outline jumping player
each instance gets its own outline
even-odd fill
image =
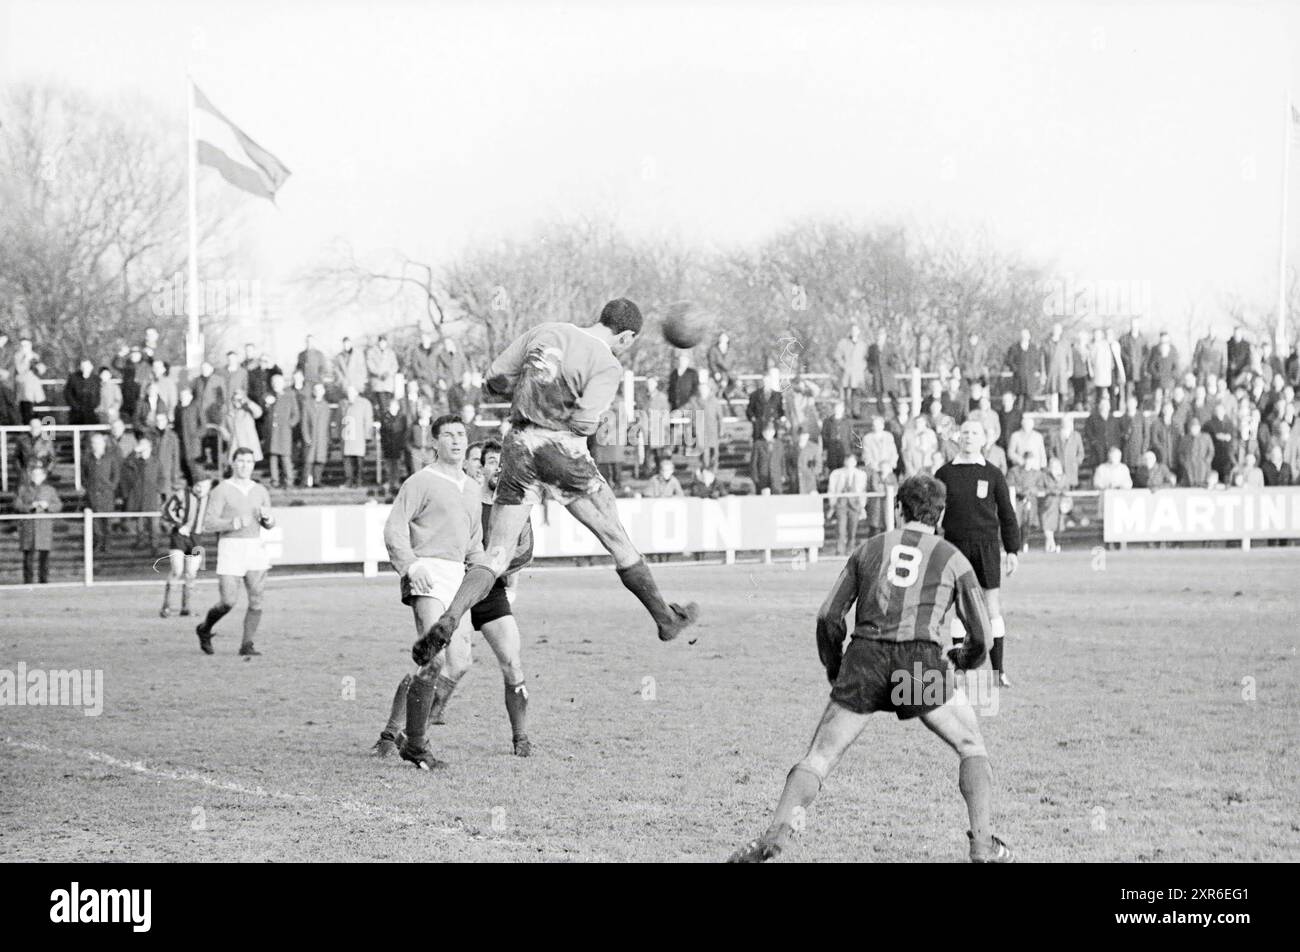
[[[471,609],[472,630],[481,632],[496,656],[503,675],[506,708],[512,731],[513,753],[524,758],[531,755],[531,745],[526,732],[527,690],[521,659],[519,629],[512,614],[513,586],[517,571],[531,561],[533,544],[531,522],[526,522],[508,573],[501,577],[486,598]],[[472,664],[471,644],[468,631],[461,625],[447,647],[439,652],[430,666],[437,671],[434,681],[434,697],[427,723],[431,725],[443,724],[445,708],[458,683]],[[405,736],[401,733],[412,675],[407,674],[398,685],[388,723],[373,748],[376,757],[387,757],[398,750]],[[501,446],[494,439],[482,446],[481,508],[483,532],[487,533],[492,505],[492,493],[496,488]]]
[[[170,597],[174,583],[181,585],[181,598],[180,617],[190,616],[190,598],[192,585],[197,576],[203,557],[203,549],[199,542],[200,530],[204,523],[212,481],[206,478],[198,480],[190,489],[183,489],[170,496],[162,508],[162,520],[169,527],[170,535],[169,549],[170,575],[165,585],[160,617],[170,617]]]
[[[894,711],[900,720],[916,717],[954,749],[960,759],[959,788],[968,808],[970,853],[972,862],[1013,862],[1012,852],[992,833],[990,817],[992,774],[976,717],[961,687],[954,683],[942,652],[941,622],[951,606],[970,632],[962,647],[950,650],[947,656],[959,671],[976,667],[983,662],[988,621],[981,592],[969,562],[951,545],[934,534],[946,503],[943,483],[921,473],[905,480],[897,492],[903,527],[871,538],[852,554],[817,616],[817,640],[820,657],[832,685],[831,696],[806,756],[790,770],[773,821],[766,832],[731,855],[729,862],[756,863],[775,858],[787,847],[823,783],[876,710]],[[846,611],[856,602],[855,625],[847,651],[843,650]]]
[[[958,432],[958,452],[952,461],[941,466],[934,474],[947,488],[947,508],[943,523],[944,538],[958,549],[972,565],[987,602],[993,638],[990,659],[1000,687],[1011,687],[1003,668],[1005,627],[1000,598],[1002,560],[1005,549],[1006,574],[1009,578],[1016,571],[1021,543],[1019,525],[1005,478],[1000,470],[984,458],[981,451],[987,440],[983,424],[977,420],[967,420]],[[961,623],[954,618],[951,628],[953,644],[958,646],[962,639]]]
[[[270,566],[269,557],[261,539],[261,529],[271,529],[275,525],[269,494],[265,487],[251,478],[254,466],[254,450],[239,446],[232,455],[233,477],[220,482],[210,493],[203,531],[219,533],[216,570],[219,586],[219,601],[208,610],[204,621],[195,628],[201,650],[210,655],[214,653],[211,643],[214,625],[233,609],[238,599],[241,581],[247,592],[248,604],[243,623],[243,635],[238,654],[245,657],[260,655],[253,642],[262,616],[263,591]]]
[[[600,474],[587,444],[618,388],[622,370],[618,357],[632,345],[643,324],[638,306],[625,298],[607,302],[596,325],[581,328],[565,323],[542,323],[517,338],[493,363],[485,386],[497,395],[512,397],[511,428],[505,437],[484,565],[471,565],[446,611],[412,649],[413,658],[422,665],[447,643],[464,613],[485,597],[509,567],[524,523],[545,487],[568,508],[570,513],[593,533],[613,558],[621,581],[642,602],[657,624],[659,639],[669,642],[698,619],[696,603],[682,606],[665,602],[649,569],[620,522],[613,492]]]
[[[462,471],[468,439],[465,426],[458,415],[447,414],[432,423],[438,457],[403,482],[385,524],[384,537],[390,563],[400,576],[401,602],[412,609],[417,633],[422,638],[444,611],[465,574],[467,564],[478,565],[483,563],[481,487]],[[387,756],[395,747],[402,758],[429,771],[447,766],[433,755],[424,737],[437,690],[436,678],[446,658],[441,646],[418,663],[419,669],[399,684],[388,723],[374,749],[378,756]],[[406,726],[405,736],[398,740],[403,712]]]

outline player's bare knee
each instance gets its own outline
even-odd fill
[[[828,751],[821,751],[814,749],[807,754],[804,759],[797,763],[792,770],[805,770],[815,775],[823,783],[835,764]]]
[[[964,760],[970,757],[987,756],[987,752],[981,736],[977,733],[964,733],[953,739],[953,746],[960,759]]]
[[[521,659],[517,657],[505,659],[499,659],[499,666],[506,684],[509,685],[519,684],[525,680]]]

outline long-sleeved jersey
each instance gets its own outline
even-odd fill
[[[384,527],[384,539],[390,562],[399,575],[405,575],[418,558],[436,558],[451,561],[485,564],[480,484],[466,475],[454,478],[431,467],[425,467],[406,479],[397,495]]]
[[[496,393],[512,393],[511,423],[530,424],[556,430],[567,430],[585,436],[595,433],[601,417],[616,394],[622,375],[622,367],[606,343],[587,331],[567,323],[547,322],[526,331],[499,355],[490,368],[488,384]]]
[[[1005,477],[997,467],[982,459],[979,463],[960,463],[954,460],[943,465],[935,472],[935,477],[946,485],[947,499],[942,525],[944,537],[966,541],[995,541],[1000,537],[1005,552],[1019,553],[1021,546],[1020,531]]]
[[[261,535],[260,519],[263,511],[270,511],[271,503],[268,491],[261,483],[251,480],[246,488],[241,488],[232,480],[223,480],[210,491],[206,514],[201,531],[208,533],[217,532],[224,538],[239,538],[258,539]],[[234,528],[236,518],[240,523],[239,529]]]
[[[838,668],[846,632],[845,613],[856,603],[853,637],[896,642],[927,641],[944,644],[941,622],[951,606],[966,628],[970,647],[988,643],[990,624],[984,597],[969,561],[951,544],[929,532],[902,527],[873,537],[853,552],[817,615],[817,641],[821,660],[829,669]]]

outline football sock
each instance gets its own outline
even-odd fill
[[[408,691],[413,676],[408,673],[402,679],[397,686],[390,710],[390,715],[383,731],[394,736],[400,731],[405,721],[407,706]]]
[[[435,683],[433,679],[424,678],[417,674],[413,676],[408,686],[406,714],[406,732],[409,744],[414,747],[422,747],[430,709],[434,701]]]
[[[181,611],[186,613],[189,609],[191,590],[191,583],[187,581],[182,583],[181,596]]]
[[[458,620],[475,605],[488,595],[496,582],[497,576],[489,567],[481,565],[471,565],[466,571],[462,581],[456,593],[453,597],[444,614],[449,615]]]
[[[801,817],[820,791],[822,781],[820,776],[810,769],[798,763],[790,770],[768,834],[774,836],[782,847],[788,844],[791,834],[804,825]]]
[[[459,678],[453,679],[439,672],[434,681],[434,699],[429,712],[429,722],[441,722],[444,713],[448,702],[458,683]]]
[[[221,620],[231,610],[231,606],[227,606],[221,602],[209,608],[203,623],[203,628],[210,633],[217,622]]]
[[[512,738],[518,738],[526,735],[526,716],[528,696],[525,682],[521,681],[517,684],[504,683],[505,704],[512,731]]]
[[[163,603],[162,606],[165,611],[170,608],[171,582],[169,581],[165,583]]]
[[[998,616],[991,619],[991,627],[993,638],[993,643],[989,653],[993,670],[999,673],[1003,671],[1003,645],[1005,633],[1005,624],[1002,616]]]
[[[617,570],[620,578],[625,587],[639,599],[659,625],[664,626],[674,624],[677,620],[663,598],[648,566],[643,558],[632,565]]]
[[[968,808],[970,828],[974,844],[985,845],[991,841],[990,809],[992,780],[991,767],[987,755],[969,756],[961,760],[959,770],[959,788]]]
[[[246,609],[244,618],[242,643],[246,645],[253,643],[262,615],[262,609]]]

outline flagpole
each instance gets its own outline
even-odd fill
[[[1283,98],[1284,103],[1282,185],[1278,290],[1278,302],[1275,353],[1281,356],[1289,352],[1286,343],[1287,290],[1287,250],[1288,206],[1290,171],[1290,159],[1293,117],[1292,113],[1293,105],[1288,91]]]
[[[199,321],[197,189],[197,171],[195,121],[195,88],[192,76],[187,74],[187,163],[188,253],[187,307],[188,322],[186,341],[187,366],[196,374],[203,359],[203,349]]]

